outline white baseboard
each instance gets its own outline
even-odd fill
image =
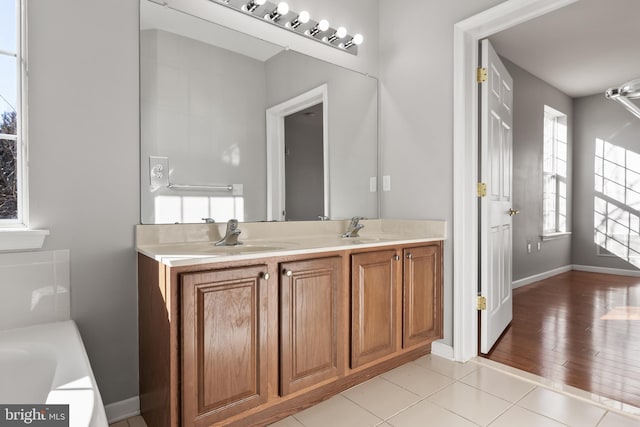
[[[635,277],[640,277],[640,270],[634,270],[611,268],[599,267],[593,266],[577,265],[573,265],[573,270],[588,272],[600,273],[618,275],[628,276]]]
[[[112,403],[105,406],[105,411],[108,421],[110,424],[132,417],[136,416],[140,414],[140,405],[139,398],[140,397],[136,396],[122,401]]]
[[[454,360],[454,356],[453,347],[439,342],[433,342],[431,345],[431,354],[445,358],[449,360]]]
[[[574,269],[572,265],[569,265],[561,267],[531,276],[512,282],[512,289],[514,289],[545,279],[549,278],[562,273],[570,271]]]

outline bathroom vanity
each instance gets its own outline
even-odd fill
[[[368,379],[430,352],[432,341],[442,338],[443,252],[446,223],[435,221],[368,220],[358,237],[340,238],[349,221],[240,224],[242,245],[230,247],[212,245],[224,231],[224,224],[154,225],[138,226],[140,407],[148,426],[257,426],[272,423]]]

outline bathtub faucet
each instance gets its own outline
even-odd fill
[[[347,230],[342,236],[344,238],[354,237],[358,237],[358,231],[364,227],[364,225],[359,223],[360,220],[365,218],[358,217],[356,216],[352,218]]]
[[[242,244],[241,242],[238,242],[238,237],[241,233],[241,231],[238,227],[238,219],[230,219],[227,223],[226,231],[224,237],[215,243],[215,246],[234,246]]]

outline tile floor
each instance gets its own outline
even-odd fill
[[[640,427],[640,409],[572,388],[484,359],[477,359],[462,365],[436,356],[428,355],[413,362],[390,371],[272,425],[271,427],[365,427],[371,426],[392,427],[475,427],[479,426],[500,427]],[[144,422],[139,416],[112,425],[112,427],[144,427]]]

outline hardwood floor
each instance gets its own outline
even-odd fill
[[[489,354],[484,356],[492,360],[626,403],[640,407],[640,278],[572,271],[514,290],[514,314],[512,323]]]

